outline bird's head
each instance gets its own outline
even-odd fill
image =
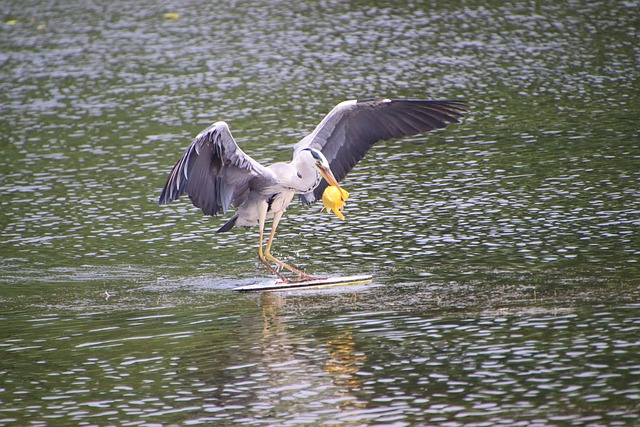
[[[329,184],[329,185],[333,186],[340,187],[338,182],[331,170],[328,162],[325,156],[319,150],[312,148],[304,148],[300,153],[301,156],[305,156],[305,162],[310,162],[313,166]]]

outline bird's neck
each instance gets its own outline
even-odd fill
[[[291,181],[289,187],[298,194],[304,194],[312,191],[320,184],[322,177],[315,167],[310,167],[301,162],[296,162],[295,160],[290,163],[294,172],[290,176]]]

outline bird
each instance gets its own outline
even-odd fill
[[[216,232],[229,232],[235,227],[259,227],[258,260],[284,283],[311,280],[312,276],[288,264],[272,255],[271,250],[276,230],[285,211],[297,194],[302,204],[308,205],[320,199],[328,185],[342,190],[339,184],[376,142],[418,135],[460,121],[470,108],[465,102],[456,100],[435,100],[374,98],[339,102],[312,131],[294,145],[292,162],[279,162],[265,166],[253,159],[240,148],[231,133],[228,124],[223,121],[215,122],[197,135],[171,170],[158,200],[159,204],[168,204],[186,193],[195,207],[200,208],[205,215],[226,214],[232,207],[238,210]],[[270,219],[272,224],[267,243],[264,247],[265,224]],[[288,270],[297,277],[291,278],[279,272],[283,269]]]

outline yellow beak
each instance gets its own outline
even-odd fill
[[[319,170],[324,179],[328,182],[330,186],[334,186],[340,188],[340,186],[338,182],[331,171],[327,168],[323,167],[320,167]]]

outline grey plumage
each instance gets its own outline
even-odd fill
[[[469,107],[461,101],[438,101],[373,99],[357,101],[346,101],[337,105],[312,132],[295,146],[294,152],[306,147],[316,148],[325,155],[337,180],[341,181],[374,144],[378,141],[417,135],[431,130],[445,127],[449,123],[457,123]],[[323,181],[312,193],[304,195],[303,199],[308,203],[320,199],[327,183]]]
[[[296,194],[308,204],[320,199],[327,185],[337,185],[377,141],[416,135],[457,122],[469,108],[460,101],[394,100],[381,99],[343,101],[332,109],[312,132],[295,145],[292,162],[281,162],[265,167],[243,152],[235,141],[225,122],[216,122],[199,134],[185,151],[170,173],[159,200],[159,204],[166,204],[187,193],[194,205],[208,215],[224,214],[231,208],[238,208],[238,212],[217,232],[229,231],[235,226],[260,226],[260,240],[259,257],[262,262],[285,281],[266,261],[271,260],[303,277],[308,276],[269,254],[274,232],[283,213]],[[262,248],[263,225],[266,218],[273,218],[273,228],[263,255]]]
[[[222,212],[226,213],[230,207],[239,207],[247,198],[251,183],[259,177],[262,184],[274,179],[266,168],[244,153],[237,144],[225,122],[216,122],[199,134],[185,151],[182,157],[173,168],[163,189],[159,200],[159,204],[165,204],[175,200],[183,194],[187,193],[195,206],[201,208],[206,215],[216,215]]]

